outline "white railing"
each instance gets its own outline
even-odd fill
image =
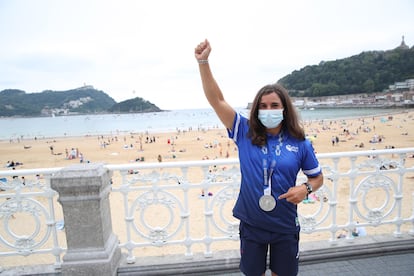
[[[61,168],[53,168],[51,169],[41,169],[0,171],[0,259],[5,260],[0,263],[7,265],[6,256],[13,260],[12,264],[18,263],[22,264],[27,260],[22,257],[38,255],[45,255],[52,256],[52,258],[46,258],[46,262],[53,263],[55,267],[59,268],[61,264],[61,257],[66,249],[60,244],[64,243],[64,233],[59,233],[58,230],[63,228],[63,218],[60,205],[56,204],[57,193],[50,186],[50,177]],[[60,212],[60,220],[57,219],[56,210]]]
[[[231,210],[237,197],[240,183],[239,163],[237,159],[156,163],[138,163],[119,165],[104,165],[112,174],[112,191],[110,196],[113,230],[120,240],[120,249],[128,254],[127,261],[132,264],[136,257],[147,255],[165,255],[181,253],[190,258],[196,252],[203,252],[207,258],[218,250],[238,249],[238,221],[233,218]],[[414,158],[410,158],[414,152],[414,148],[317,154],[324,171],[324,185],[313,197],[298,206],[303,240],[324,239],[334,244],[353,241],[352,229],[363,226],[370,235],[390,233],[397,237],[405,233],[414,234]],[[64,231],[58,230],[63,217],[56,193],[50,189],[49,178],[61,168],[31,170],[0,171],[0,186],[4,191],[0,193],[0,258],[12,256],[25,256],[39,254],[51,254],[55,260],[55,266],[59,266],[61,256],[65,252]],[[29,233],[21,234],[15,227],[20,219],[31,221],[26,227],[30,229]],[[346,239],[338,239],[338,233],[347,230]],[[297,183],[302,183],[304,175],[299,175]]]

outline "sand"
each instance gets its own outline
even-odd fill
[[[164,162],[224,158],[228,157],[233,158],[238,156],[232,141],[227,138],[227,134],[224,128],[218,128],[205,131],[183,131],[179,133],[157,133],[117,136],[54,137],[55,138],[16,140],[0,140],[0,161],[4,168],[8,161],[24,163],[15,169],[22,169],[66,166],[80,162],[80,153],[85,161],[96,162],[103,162],[107,164],[121,164],[134,162],[138,159],[142,159],[146,162],[158,162],[159,154]],[[378,149],[383,149],[389,147],[402,148],[414,146],[414,111],[407,111],[399,114],[392,114],[392,121],[385,116],[344,120],[304,121],[306,133],[311,137],[317,153]],[[72,149],[76,149],[79,157],[72,159],[66,157],[71,153]],[[375,136],[383,140],[378,143],[369,143]],[[332,146],[332,137],[338,137],[339,142]],[[380,121],[385,118],[385,122]],[[49,148],[53,146],[53,151]]]
[[[79,163],[82,157],[84,162],[101,162],[107,164],[128,164],[136,162],[167,162],[224,158],[237,158],[237,151],[233,142],[228,138],[224,127],[205,131],[185,131],[178,133],[161,133],[139,134],[115,137],[115,136],[54,137],[42,139],[28,139],[20,141],[14,140],[0,140],[0,162],[2,166],[1,170],[11,170],[5,165],[10,161],[18,162],[22,164],[17,166],[15,170],[24,169],[59,167],[63,167]],[[399,114],[385,115],[355,119],[312,121],[305,121],[304,124],[307,135],[312,139],[316,153],[354,151],[391,148],[405,148],[414,147],[414,110],[403,110]],[[113,200],[111,204],[112,215],[117,216],[117,210],[122,210],[122,202]],[[23,260],[22,258],[7,258],[7,262],[2,265],[19,265]],[[410,174],[406,180],[414,187],[414,177]],[[413,166],[414,158],[408,157],[406,166]],[[117,230],[117,235],[123,235],[124,230]],[[34,256],[34,260],[29,263],[36,263],[38,256]],[[74,149],[74,158],[68,157]],[[200,201],[199,197],[195,196],[193,201]],[[333,138],[339,142],[333,143]],[[163,254],[169,254],[168,250]]]

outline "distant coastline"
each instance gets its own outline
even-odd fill
[[[403,103],[399,104],[393,103],[389,103],[391,104],[332,104],[328,105],[324,104],[320,104],[300,105],[294,105],[299,109],[303,110],[312,109],[334,109],[339,108],[337,109],[346,108],[354,109],[365,108],[369,108],[376,109],[380,108],[393,109],[407,109],[414,108],[414,103]],[[248,103],[247,107],[245,108],[250,109],[251,109],[251,107],[252,103]]]
[[[405,109],[414,108],[414,103],[410,103],[408,104],[377,104],[359,105],[355,105],[351,104],[345,105],[316,105],[305,107],[306,108],[312,108],[310,107],[321,109],[326,109],[345,108],[377,108],[396,109]]]
[[[173,110],[162,110],[158,111],[138,112],[98,112],[90,113],[92,112],[85,113],[77,112],[73,112],[61,114],[52,114],[54,115],[48,114],[43,114],[36,116],[25,116],[21,115],[5,116],[0,116],[0,119],[4,119],[11,118],[9,119],[16,118],[24,118],[28,119],[33,118],[40,118],[57,117],[61,117],[82,116],[86,116],[91,115],[89,116],[102,115],[113,115],[115,116],[129,114],[141,114],[156,113],[160,113],[172,111]]]

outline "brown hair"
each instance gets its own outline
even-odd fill
[[[299,117],[294,107],[286,89],[282,86],[278,84],[272,84],[265,86],[259,90],[254,99],[250,112],[249,127],[250,125],[249,136],[251,139],[253,144],[261,146],[266,144],[267,140],[266,131],[266,127],[259,121],[258,116],[258,112],[261,99],[263,95],[267,95],[271,93],[275,93],[279,96],[283,106],[284,111],[283,112],[284,119],[282,122],[282,129],[287,130],[290,135],[300,140],[304,140],[305,138],[304,130],[299,120]]]

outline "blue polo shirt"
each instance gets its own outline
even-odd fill
[[[298,173],[301,169],[306,176],[313,177],[319,175],[321,170],[312,145],[308,139],[299,140],[289,135],[288,131],[282,131],[282,142],[278,136],[268,135],[267,140],[267,146],[262,146],[253,145],[248,136],[249,127],[248,123],[248,119],[236,112],[232,131],[227,130],[229,137],[234,140],[238,147],[241,175],[241,184],[239,196],[233,209],[233,216],[248,224],[271,232],[286,233],[296,233],[300,231],[300,228],[297,216],[297,205],[287,202],[285,198],[281,200],[277,199],[280,195],[287,192],[289,188],[295,186]],[[265,182],[265,174],[270,175],[272,164],[275,164],[271,178],[271,194],[277,201],[276,207],[271,211],[267,212],[262,210],[259,205],[259,199],[264,194],[264,190],[267,186],[267,181]],[[279,145],[280,151],[280,156],[275,152]]]

